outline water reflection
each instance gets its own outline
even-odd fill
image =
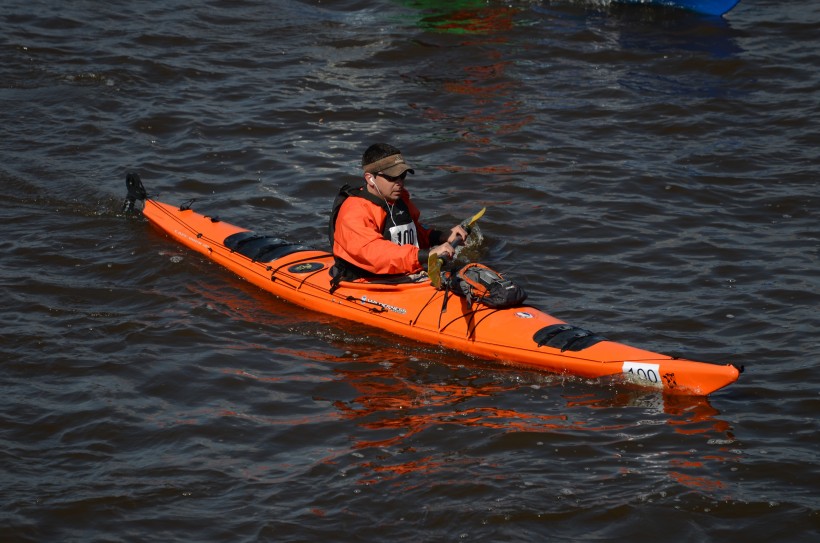
[[[457,0],[445,2],[438,0],[410,0],[402,2],[407,6],[419,11],[418,27],[428,31],[449,33],[468,36],[493,34],[503,31],[512,29],[514,25],[514,16],[523,9],[513,5],[489,2],[482,0]]]
[[[673,429],[674,433],[687,437],[704,436],[709,447],[705,449],[690,447],[689,443],[703,443],[703,441],[681,440],[679,447],[652,447],[650,452],[641,448],[625,451],[637,464],[641,473],[655,472],[687,488],[713,496],[725,492],[729,485],[725,479],[725,466],[739,462],[739,452],[732,447],[735,443],[735,437],[729,423],[719,418],[720,412],[712,406],[707,397],[669,397],[637,391],[616,391],[609,397],[576,397],[567,402],[568,407],[584,407],[592,409],[606,409],[636,406],[644,408],[643,415],[664,413],[659,421]]]
[[[510,41],[517,24],[516,15],[522,12],[523,8],[513,5],[475,0],[464,0],[455,2],[413,1],[404,3],[418,12],[412,22],[426,33],[416,39],[425,47],[437,49],[434,61],[424,71],[413,76],[422,86],[431,87],[433,92],[444,97],[438,105],[416,103],[411,106],[420,109],[422,116],[442,129],[437,137],[443,139],[458,138],[470,144],[469,151],[478,157],[486,154],[486,145],[497,145],[499,137],[520,133],[522,129],[533,121],[533,114],[523,112],[521,102],[516,94],[517,81],[508,72],[514,61],[509,55]],[[470,168],[459,165],[442,165],[449,172],[468,171],[472,173],[496,175],[512,173],[521,169],[522,165],[512,166],[508,164],[482,164],[473,162]],[[458,55],[460,70],[454,73],[451,68],[455,64],[443,59],[451,54]]]
[[[247,329],[249,323],[260,330],[260,337],[282,332],[299,336],[289,348],[281,343],[236,344],[236,361],[247,348],[267,350],[271,359],[285,361],[286,366],[250,369],[228,363],[223,373],[293,394],[294,389],[310,391],[313,401],[292,412],[277,412],[276,406],[264,407],[265,414],[255,413],[255,407],[223,409],[223,414],[277,427],[299,427],[308,432],[335,419],[334,431],[346,436],[347,448],[334,448],[317,462],[357,475],[361,484],[390,480],[410,473],[429,474],[464,469],[498,470],[501,477],[507,468],[496,466],[497,458],[507,458],[512,450],[523,450],[549,442],[554,449],[570,449],[565,459],[595,470],[616,466],[620,475],[635,470],[711,495],[729,487],[720,474],[724,465],[738,461],[732,429],[706,397],[671,397],[609,383],[508,368],[443,351],[292,306],[235,279],[217,290],[191,283],[192,295],[237,323],[229,329]],[[592,452],[572,452],[592,446],[597,448]],[[319,335],[321,346],[314,346],[313,335]],[[245,343],[248,333],[236,335]],[[447,447],[441,443],[455,436]],[[224,353],[233,347],[219,346]]]
[[[354,354],[348,351],[338,358],[323,352],[302,352],[302,356],[332,364],[332,370],[345,391],[341,397],[320,399],[331,402],[340,418],[354,424],[349,429],[350,450],[346,461],[337,450],[326,461],[338,465],[351,462],[344,470],[356,469],[362,483],[368,484],[414,472],[424,475],[467,468],[498,470],[501,477],[507,468],[495,466],[497,455],[508,457],[511,447],[523,451],[537,444],[556,443],[563,447],[584,449],[602,438],[608,443],[597,445],[601,452],[565,458],[582,466],[590,464],[597,469],[615,462],[621,474],[634,470],[702,492],[715,493],[729,487],[720,474],[723,466],[737,461],[737,452],[730,448],[735,441],[731,429],[706,397],[665,397],[660,394],[598,386],[577,380],[489,366],[480,362],[468,363],[456,355],[426,353],[417,359],[401,348],[357,345]],[[437,445],[432,453],[427,445],[451,436],[458,436],[449,449]],[[617,443],[608,442],[612,435],[622,436]]]
[[[343,364],[335,371],[360,394],[353,399],[333,403],[342,416],[355,422],[368,432],[354,442],[356,449],[391,446],[413,441],[415,436],[428,430],[450,425],[499,429],[506,431],[541,431],[563,427],[568,423],[566,416],[527,412],[492,405],[494,399],[513,386],[480,371],[464,366],[442,373],[443,380],[420,379],[426,370],[439,371],[443,368],[431,368],[429,363],[401,363],[384,362],[384,355],[389,353],[377,352],[365,357],[359,357],[353,368]],[[381,434],[390,429],[389,436],[369,438],[370,432]]]

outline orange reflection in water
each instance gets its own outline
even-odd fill
[[[351,325],[345,338],[318,341],[335,346],[330,349],[288,348],[277,342],[257,346],[278,358],[301,361],[302,367],[313,365],[311,373],[268,376],[237,367],[222,368],[227,373],[268,383],[302,380],[345,385],[336,389],[342,398],[328,398],[335,409],[308,415],[292,413],[264,416],[211,407],[174,416],[173,424],[200,424],[219,410],[221,416],[247,418],[263,425],[308,427],[331,420],[351,420],[360,431],[351,430],[349,450],[336,451],[320,461],[332,465],[351,451],[369,451],[357,466],[363,470],[359,482],[364,484],[416,472],[433,473],[462,466],[467,468],[486,461],[481,457],[460,455],[456,444],[450,452],[440,437],[430,438],[424,432],[449,430],[471,428],[495,430],[493,434],[544,434],[574,432],[619,432],[639,427],[635,420],[647,415],[685,438],[679,451],[635,450],[636,462],[652,470],[662,469],[668,478],[692,490],[711,494],[730,491],[727,483],[714,475],[723,464],[737,462],[737,453],[728,448],[735,442],[729,423],[719,418],[719,413],[705,397],[669,397],[640,390],[591,384],[587,392],[567,395],[560,377],[510,369],[468,359],[455,353],[426,348],[417,360],[410,352],[418,353],[418,344],[396,338],[390,345],[388,336],[372,330],[366,342],[357,341],[358,328]],[[281,326],[281,315],[294,315],[304,328],[321,327],[330,323],[338,333],[341,321],[291,306],[251,287],[235,290],[229,286],[207,300],[210,306],[230,318],[275,327]],[[542,388],[550,403],[547,409],[538,409],[539,403],[517,407],[502,406],[508,391],[521,387]],[[690,443],[699,436],[708,437],[713,444],[705,455],[693,450]],[[591,417],[592,410],[629,409],[623,417]],[[416,449],[427,440],[434,444],[431,455]],[[167,416],[156,423],[168,424]],[[598,424],[596,419],[606,420],[609,424]],[[237,345],[237,349],[247,349],[249,345]]]
[[[509,37],[516,28],[516,16],[523,8],[474,0],[463,0],[451,2],[414,2],[412,6],[421,10],[417,25],[427,32],[459,36],[461,40],[457,47],[464,48],[465,54],[477,54],[485,60],[462,67],[463,73],[438,75],[421,78],[424,80],[438,82],[445,93],[460,97],[450,110],[416,105],[428,119],[434,121],[448,131],[455,131],[461,139],[473,145],[472,152],[479,156],[486,156],[486,146],[497,145],[497,137],[521,132],[535,118],[532,114],[524,113],[516,91],[521,83],[508,75],[508,68],[514,63],[509,54]],[[478,174],[511,173],[524,169],[523,165],[517,167],[479,165],[468,171]]]
[[[468,38],[475,36],[482,36],[486,42],[486,36],[514,29],[514,17],[522,9],[505,5],[489,5],[483,0],[476,0],[468,1],[462,0],[446,2],[437,1],[429,2],[414,2],[415,6],[423,8],[423,14],[418,21],[418,26],[428,31],[462,35]]]
[[[490,406],[459,408],[460,404],[482,398],[492,399],[510,387],[475,373],[460,376],[457,381],[432,382],[428,380],[420,382],[411,374],[411,366],[404,364],[388,365],[378,364],[369,368],[352,370],[341,368],[337,370],[348,384],[352,385],[360,394],[352,400],[344,402],[338,401],[334,404],[344,418],[357,421],[361,427],[370,430],[400,430],[383,439],[358,439],[353,446],[358,449],[393,446],[429,429],[450,425],[480,427],[518,431],[542,431],[567,426],[567,417],[537,414]]]
[[[690,474],[679,471],[669,471],[669,476],[680,484],[689,488],[711,494],[717,493],[723,491],[727,488],[727,484],[719,480],[707,476]],[[696,467],[703,467],[699,465]]]
[[[447,430],[468,428],[500,430],[504,432],[543,433],[575,426],[566,415],[551,415],[494,405],[505,391],[519,385],[499,379],[480,370],[459,364],[453,359],[430,365],[408,359],[407,355],[391,350],[382,350],[360,356],[353,361],[346,359],[333,371],[358,393],[350,400],[333,402],[341,417],[356,424],[362,431],[352,435],[351,450],[366,451],[357,467],[362,470],[358,483],[364,485],[389,482],[405,485],[414,481],[427,481],[429,476],[442,472],[447,472],[448,484],[454,484],[453,472],[468,473],[479,464],[492,469],[483,458],[459,453],[460,448],[456,443],[451,450],[440,442],[448,438]],[[425,474],[422,478],[405,478],[410,473]],[[385,355],[395,355],[395,363],[386,361]],[[426,442],[437,443],[428,454]],[[441,376],[430,375],[440,372]]]
[[[515,91],[518,84],[507,76],[506,71],[511,61],[499,60],[499,52],[490,52],[487,64],[470,66],[465,67],[463,77],[441,81],[441,89],[447,93],[467,98],[469,102],[461,101],[457,111],[450,112],[434,107],[423,108],[424,117],[441,124],[450,125],[462,139],[475,145],[475,153],[485,151],[484,146],[495,144],[495,139],[500,136],[515,134],[521,131],[535,119],[533,114],[523,112]],[[502,165],[493,170],[491,165],[484,168],[491,168],[485,173],[499,173],[509,169],[510,165]],[[520,165],[516,171],[524,166]]]
[[[720,412],[711,405],[707,397],[666,396],[638,391],[630,390],[616,393],[612,399],[590,398],[576,399],[567,403],[568,407],[584,406],[592,408],[608,408],[621,405],[654,406],[666,416],[665,424],[673,428],[674,432],[686,436],[710,435],[718,446],[718,454],[700,454],[689,447],[684,450],[664,453],[669,457],[667,474],[670,479],[690,489],[710,494],[724,492],[729,488],[727,483],[713,476],[715,470],[713,465],[722,465],[737,462],[737,453],[729,450],[729,445],[733,444],[735,440],[729,423],[717,417]]]

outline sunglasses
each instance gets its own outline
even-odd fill
[[[390,176],[383,173],[380,173],[376,174],[393,183],[395,183],[400,181],[404,182],[407,175],[407,171],[406,171],[404,172],[398,176]]]

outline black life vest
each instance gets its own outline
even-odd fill
[[[343,203],[350,197],[361,197],[381,207],[387,215],[382,231],[384,239],[392,241],[398,245],[411,244],[419,247],[418,232],[406,202],[400,198],[391,207],[383,200],[373,195],[363,186],[355,187],[345,184],[340,189],[334,201],[328,225],[328,237],[331,249],[333,251],[335,230],[339,211]],[[335,264],[331,270],[331,274],[334,278],[334,285],[337,286],[339,281],[350,281],[362,278],[378,278],[385,281],[394,282],[407,276],[403,274],[375,274],[359,267],[339,257],[334,255]]]

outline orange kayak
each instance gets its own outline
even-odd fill
[[[198,213],[185,206],[173,206],[147,197],[138,176],[129,173],[127,183],[130,189],[125,209],[133,211],[135,199],[144,200],[142,213],[155,227],[186,247],[203,255],[259,287],[285,300],[306,308],[378,328],[411,339],[510,365],[589,378],[609,378],[629,384],[659,390],[665,394],[705,396],[736,381],[741,371],[732,364],[720,365],[675,358],[611,341],[566,323],[529,305],[503,309],[493,309],[433,287],[430,282],[395,284],[344,282],[332,290],[329,271],[335,261],[330,253],[266,236]],[[446,311],[441,312],[447,295]]]

